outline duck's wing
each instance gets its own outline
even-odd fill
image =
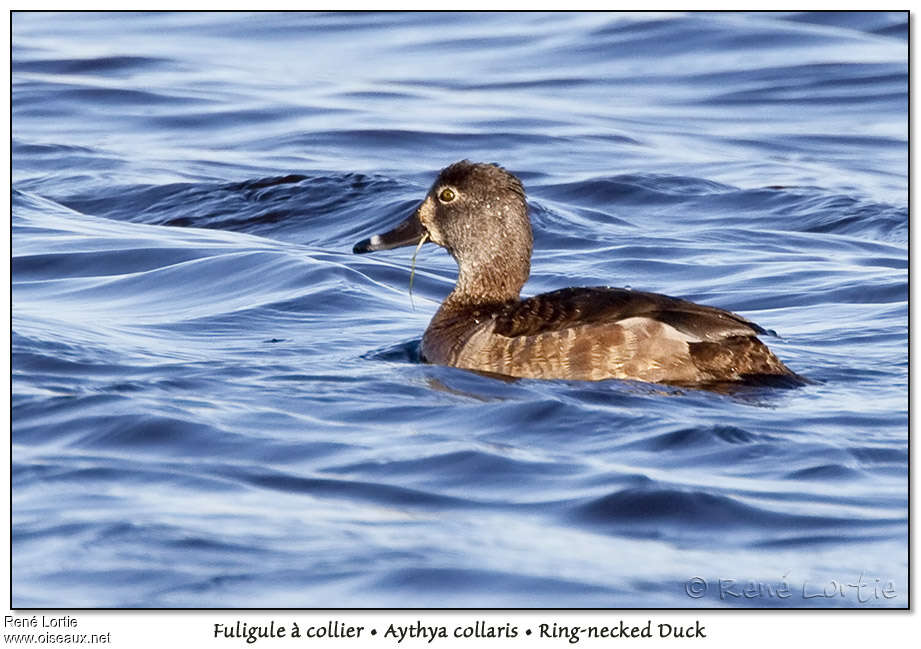
[[[538,295],[507,306],[495,315],[495,332],[508,337],[529,336],[560,331],[574,326],[605,323],[612,324],[632,318],[644,318],[666,324],[686,335],[703,342],[717,342],[733,336],[753,336],[769,333],[756,324],[731,312],[659,294],[605,287],[571,288]]]

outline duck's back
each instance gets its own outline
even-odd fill
[[[510,303],[487,306],[467,307],[445,304],[433,320],[423,339],[423,355],[431,362],[519,377],[588,380],[614,378],[661,382],[690,383],[744,380],[748,377],[768,375],[794,376],[755,335],[767,333],[760,326],[727,311],[657,294],[610,288],[569,288]]]

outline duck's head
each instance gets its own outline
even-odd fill
[[[501,300],[516,298],[529,273],[532,244],[532,235],[523,186],[517,177],[497,165],[471,162],[464,160],[442,170],[423,201],[412,215],[388,232],[365,239],[354,246],[353,253],[363,253],[419,244],[425,238],[447,249],[459,264],[459,276],[455,293],[466,293]]]

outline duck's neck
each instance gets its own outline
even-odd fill
[[[446,299],[444,305],[452,307],[471,307],[515,301],[519,299],[521,289],[528,278],[530,263],[530,259],[515,259],[504,257],[485,260],[479,260],[474,263],[466,263],[458,259],[459,272],[457,282],[453,291]]]

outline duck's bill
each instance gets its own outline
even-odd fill
[[[426,232],[416,213],[415,213],[391,230],[385,233],[373,236],[357,243],[353,248],[353,253],[359,254],[381,250],[385,250],[419,244]]]

